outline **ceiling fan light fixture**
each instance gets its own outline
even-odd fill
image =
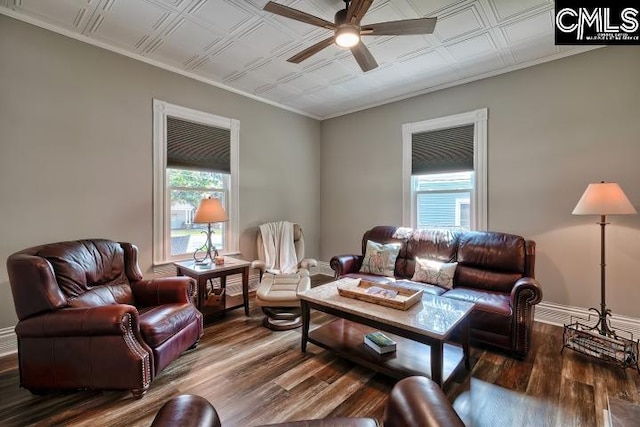
[[[348,48],[352,47],[358,44],[360,40],[360,33],[359,28],[353,25],[349,24],[342,24],[336,29],[335,34],[335,44],[341,47]]]

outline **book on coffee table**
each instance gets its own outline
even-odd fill
[[[364,342],[367,346],[375,351],[380,354],[384,354],[389,353],[396,351],[396,342],[392,340],[387,336],[381,332],[378,331],[364,335]]]

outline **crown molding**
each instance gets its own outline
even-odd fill
[[[585,46],[504,68],[472,76],[432,87],[422,90],[408,93],[383,100],[363,105],[352,109],[344,110],[324,116],[319,116],[260,97],[234,88],[221,83],[178,68],[123,49],[104,42],[98,41],[56,25],[41,20],[21,13],[4,6],[0,6],[0,13],[13,18],[68,37],[148,64],[201,82],[275,107],[320,121],[338,117],[423,95],[445,89],[519,70],[570,56],[601,48],[607,46]]]
[[[549,62],[607,46],[585,46],[582,47],[529,61],[508,67],[472,76],[462,79],[442,84],[422,90],[401,95],[378,102],[372,103],[352,109],[342,111],[329,115],[321,117],[321,120],[326,120],[346,115],[376,107],[400,101],[441,90],[492,77]]]
[[[126,50],[101,41],[95,40],[64,28],[15,11],[4,6],[0,6],[0,14],[2,14],[21,21],[100,48],[134,59],[152,66],[184,76],[215,87],[285,110],[317,120],[322,120],[322,118],[301,110],[290,107],[243,91],[231,87],[218,82],[144,56]]]

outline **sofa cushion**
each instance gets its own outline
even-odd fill
[[[415,268],[416,258],[427,258],[446,263],[452,262],[456,261],[456,257],[461,231],[441,228],[424,229],[414,230],[406,243],[406,250],[401,252],[398,260],[396,263],[396,271],[399,277],[410,278],[415,274]]]
[[[368,273],[393,277],[395,268],[396,259],[400,250],[400,243],[395,243],[383,244],[371,241],[367,241],[367,244],[365,253],[360,270],[361,273]]]
[[[198,321],[200,314],[193,304],[189,303],[180,303],[178,304],[169,304],[139,309],[139,322],[142,335],[145,341],[150,347],[155,348],[177,333],[181,331],[193,322]]]
[[[431,259],[426,259],[416,258],[415,272],[411,280],[439,286],[448,289],[452,288],[457,263],[445,263]]]
[[[509,293],[517,280],[524,276],[525,268],[525,241],[522,237],[504,233],[477,231],[472,231],[464,234],[460,237],[457,255],[458,267],[455,282],[455,287],[467,287]]]
[[[512,310],[510,302],[510,294],[458,287],[445,292],[443,296],[449,298],[475,303],[474,309],[470,316],[470,324],[473,329],[487,330],[499,335],[511,335],[511,324],[510,319],[512,315]]]

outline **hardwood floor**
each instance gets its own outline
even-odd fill
[[[225,426],[248,426],[288,420],[334,416],[370,416],[381,419],[386,398],[395,381],[335,357],[311,344],[306,354],[300,353],[300,331],[273,332],[261,326],[262,313],[252,304],[251,317],[245,317],[241,310],[236,310],[214,324],[208,325],[199,347],[185,354],[166,368],[156,379],[143,399],[135,401],[127,391],[81,391],[34,396],[18,386],[17,357],[11,356],[0,359],[0,426],[48,425],[93,426],[148,426],[161,405],[172,396],[187,393],[202,395],[214,404]],[[600,364],[568,350],[561,354],[562,328],[538,323],[534,327],[533,347],[526,360],[518,361],[504,355],[477,348],[472,348],[472,371],[457,378],[447,393],[468,426],[603,426],[602,409],[606,408],[607,395],[640,403],[638,372],[630,370],[624,371]],[[313,311],[313,326],[328,322],[331,317]]]

